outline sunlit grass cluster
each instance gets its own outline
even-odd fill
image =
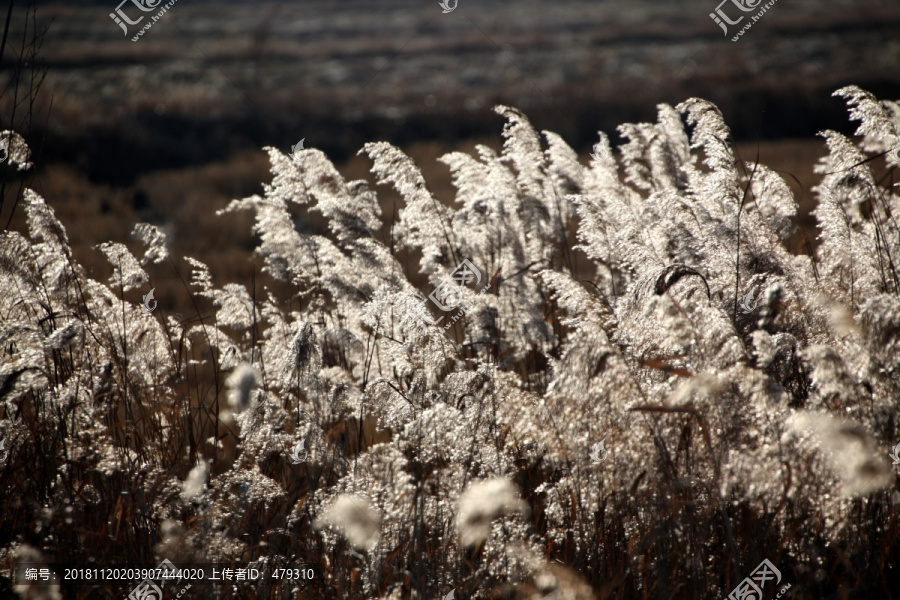
[[[896,471],[886,453],[900,438],[900,229],[895,157],[879,175],[868,160],[900,142],[900,107],[855,88],[844,88],[859,138],[823,131],[830,153],[819,161],[815,214],[822,233],[815,255],[794,255],[784,248],[798,210],[792,189],[778,172],[735,158],[728,129],[717,107],[700,99],[658,107],[658,122],[622,125],[618,157],[602,132],[588,166],[553,132],[537,133],[520,111],[502,106],[504,149],[444,155],[458,193],[450,204],[436,200],[413,160],[386,142],[365,145],[377,184],[393,186],[405,202],[396,215],[385,215],[366,181],[345,181],[323,152],[308,148],[290,156],[270,147],[273,178],[263,194],[235,200],[222,213],[252,213],[260,277],[217,286],[209,266],[191,257],[171,257],[159,227],[137,224],[134,249],[117,242],[97,246],[113,268],[109,281],[96,281],[73,257],[65,229],[46,200],[29,190],[22,197],[29,230],[0,237],[0,436],[9,452],[0,466],[0,568],[24,561],[159,564],[254,562],[267,569],[313,565],[313,581],[194,586],[187,597],[441,599],[452,590],[459,599],[723,598],[765,558],[778,568],[793,597],[887,597],[900,583],[891,566],[898,553]],[[141,297],[152,288],[149,267],[167,269],[190,296],[196,313],[181,317],[141,308]],[[479,286],[454,284],[464,311],[443,312],[426,299],[466,259],[480,271]],[[124,590],[101,584],[72,592],[82,598],[120,598]],[[21,597],[58,597],[56,587],[21,586]],[[600,463],[590,455],[601,441],[609,454]],[[305,224],[312,215],[328,225],[315,233]],[[296,465],[290,452],[302,442],[305,459]],[[12,161],[29,160],[23,144]]]

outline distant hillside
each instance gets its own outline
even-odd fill
[[[658,102],[677,103],[692,95],[705,97],[721,106],[737,139],[811,137],[824,127],[848,131],[844,107],[829,96],[832,89],[855,83],[884,98],[900,98],[900,7],[892,0],[829,3],[827,11],[811,0],[779,2],[735,44],[708,18],[715,1],[693,0],[676,4],[658,1],[459,2],[455,11],[443,15],[436,2],[400,1],[203,2],[180,0],[135,44],[108,16],[118,2],[39,3],[38,20],[49,28],[40,54],[48,67],[46,109],[52,92],[54,111],[38,133],[47,140],[44,158],[79,164],[94,178],[123,184],[148,171],[213,161],[264,145],[290,146],[303,136],[339,161],[356,152],[365,140],[383,139],[402,144],[427,139],[448,143],[495,132],[496,119],[489,109],[498,102],[526,109],[539,128],[556,130],[578,149],[589,149],[599,128],[615,138],[617,123],[653,120]],[[1,67],[13,66],[8,52]],[[16,37],[21,17],[10,31]],[[137,10],[128,2],[122,10]]]

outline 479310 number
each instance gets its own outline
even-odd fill
[[[311,568],[277,568],[273,570],[272,579],[295,580],[310,580],[314,578],[314,570]]]

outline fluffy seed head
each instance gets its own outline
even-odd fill
[[[837,418],[824,413],[810,413],[797,414],[790,419],[790,427],[794,432],[811,434],[827,458],[834,472],[841,477],[842,493],[845,497],[865,496],[889,484],[891,477],[890,467],[885,458],[876,452],[876,443],[867,430],[857,423]]]
[[[241,363],[234,371],[225,383],[229,390],[228,397],[229,405],[233,408],[235,412],[241,412],[250,406],[253,392],[259,385],[259,375],[256,369],[251,365],[247,363]]]
[[[209,470],[208,465],[205,461],[200,461],[189,473],[187,478],[183,484],[182,488],[181,497],[183,500],[188,501],[192,499],[202,492],[205,486]]]
[[[357,495],[341,494],[332,503],[328,505],[314,524],[316,528],[330,527],[340,532],[355,549],[362,550],[372,550],[380,539],[380,527],[381,517],[378,511],[372,508],[366,498]]]
[[[465,546],[470,546],[487,539],[490,533],[491,522],[498,518],[514,514],[525,514],[528,510],[527,504],[519,497],[519,493],[513,483],[503,478],[495,478],[470,484],[459,498],[459,509],[457,521],[461,544]]]

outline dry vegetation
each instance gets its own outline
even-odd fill
[[[459,599],[722,598],[765,558],[779,569],[792,598],[889,597],[900,581],[891,566],[900,555],[896,472],[885,456],[900,437],[896,416],[900,394],[900,198],[892,180],[900,161],[889,154],[884,177],[866,160],[900,143],[900,105],[845,87],[860,140],[825,131],[828,153],[819,161],[814,213],[822,233],[815,256],[791,254],[783,244],[796,224],[797,204],[787,181],[762,164],[736,159],[721,112],[703,99],[659,107],[658,122],[625,125],[618,159],[603,134],[588,167],[557,134],[537,135],[522,112],[498,106],[506,124],[500,153],[486,146],[445,155],[457,196],[450,207],[436,200],[412,159],[383,141],[363,147],[378,184],[393,185],[403,202],[396,214],[385,214],[366,181],[346,181],[322,152],[308,148],[291,157],[269,148],[273,179],[264,189],[196,222],[200,229],[244,213],[252,218],[256,261],[248,279],[217,286],[206,263],[170,256],[165,235],[151,224],[134,226],[142,252],[120,243],[100,244],[112,274],[99,282],[74,258],[65,228],[44,199],[29,189],[21,197],[28,233],[5,232],[0,239],[0,436],[8,452],[0,466],[0,567],[8,569],[18,560],[125,562],[142,565],[257,561],[268,568],[313,564],[315,579],[307,583],[196,587],[184,598],[437,598],[453,590]],[[165,269],[191,299],[193,313],[182,317],[140,308],[153,269]],[[481,272],[478,285],[456,286],[465,312],[442,313],[421,297],[446,282],[464,258]],[[74,598],[117,598],[129,590],[102,585],[71,590]],[[31,587],[18,592],[51,598],[56,589]],[[591,458],[602,441],[609,455],[598,465]],[[301,440],[307,453],[297,465],[290,456]],[[10,160],[27,163],[26,148],[19,145]],[[422,313],[444,321],[429,326]]]

